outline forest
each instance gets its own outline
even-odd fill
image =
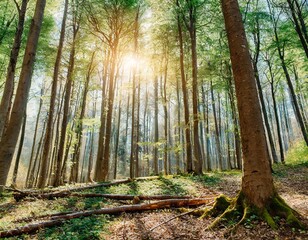
[[[12,237],[23,234],[32,234],[39,239],[252,239],[272,239],[285,233],[281,239],[303,239],[308,236],[307,224],[308,126],[308,0],[59,0],[55,1],[37,0],[0,0],[0,237]],[[224,233],[209,234],[216,228],[225,228]],[[179,229],[169,230],[178,226],[168,226],[178,221],[177,225],[189,224]],[[256,229],[256,236],[249,232],[251,228]],[[90,232],[78,228],[84,225]],[[150,216],[142,212],[151,210]],[[72,234],[62,236],[61,231]],[[147,221],[154,224],[146,227]],[[122,232],[120,237],[113,232]]]

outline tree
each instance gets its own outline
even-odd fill
[[[18,137],[22,124],[22,120],[27,107],[27,103],[31,82],[37,47],[46,3],[46,0],[37,0],[36,5],[35,12],[31,24],[22,65],[16,96],[12,109],[10,120],[1,140],[0,149],[0,186],[5,186],[9,170],[13,157],[13,156],[18,139]]]
[[[14,81],[16,66],[21,45],[24,26],[25,17],[27,8],[28,0],[23,0],[20,7],[16,1],[15,2],[18,12],[19,18],[12,50],[11,51],[10,59],[7,71],[6,82],[5,81],[4,93],[1,100],[0,109],[0,139],[5,128],[9,120],[13,94],[14,88]]]
[[[213,223],[214,226],[224,217],[229,217],[237,211],[242,210],[243,216],[240,223],[246,219],[248,215],[253,213],[262,216],[272,228],[277,227],[272,216],[278,215],[286,218],[288,224],[295,226],[301,226],[301,224],[295,216],[292,210],[277,193],[274,187],[269,160],[270,158],[266,143],[265,131],[262,122],[262,118],[254,74],[249,52],[248,44],[237,0],[222,0],[221,2],[229,46],[236,91],[237,102],[238,106],[243,154],[243,169],[242,188],[240,193],[235,200],[235,204],[227,203],[227,209],[218,220]],[[218,203],[214,208],[219,205]]]
[[[46,131],[43,150],[43,155],[41,161],[42,161],[41,166],[41,177],[39,180],[39,187],[43,187],[45,185],[47,170],[47,164],[49,160],[52,138],[53,127],[54,115],[56,100],[58,82],[60,67],[61,60],[65,34],[68,5],[68,0],[65,0],[63,16],[60,36],[56,59],[54,67],[52,86],[50,101],[49,110],[47,118],[47,122]]]

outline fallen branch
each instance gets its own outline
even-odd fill
[[[37,193],[29,195],[19,191],[19,192],[13,194],[15,201],[19,201],[25,198],[26,197],[33,197],[39,199],[47,199],[51,200],[57,198],[64,198],[73,196],[83,198],[93,198],[97,197],[109,199],[120,200],[155,200],[176,199],[185,199],[192,198],[189,196],[184,196],[164,195],[160,195],[146,196],[142,195],[138,196],[134,195],[130,195],[110,194],[88,193],[80,194],[81,193],[76,193],[69,191],[62,191],[50,193],[45,193],[43,194]]]
[[[56,226],[61,224],[65,221],[76,218],[82,217],[86,217],[96,215],[106,214],[115,215],[125,212],[136,212],[169,208],[174,207],[172,208],[177,208],[187,206],[195,206],[204,205],[214,199],[212,198],[204,198],[202,199],[198,198],[196,199],[175,199],[158,201],[153,203],[144,204],[128,205],[120,206],[112,208],[104,208],[96,210],[87,210],[89,211],[76,212],[64,215],[50,217],[50,220],[38,223],[29,224],[25,226],[10,230],[0,232],[0,237],[11,237],[20,235],[34,232],[40,229],[47,227]]]
[[[50,195],[54,194],[58,194],[62,192],[73,192],[102,187],[107,187],[115,185],[123,184],[132,182],[134,180],[130,179],[125,179],[127,180],[121,180],[108,183],[93,184],[85,186],[72,188],[68,188],[64,190],[58,190],[60,189],[52,190],[26,190],[22,191],[14,188],[7,188],[7,190],[15,192],[14,193],[14,197],[16,201],[19,201],[28,196],[35,197],[37,197],[41,195],[46,195],[46,197],[49,193]]]

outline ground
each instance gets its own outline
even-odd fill
[[[308,232],[288,227],[283,219],[276,218],[275,220],[279,227],[278,230],[273,230],[265,223],[259,220],[256,216],[252,216],[232,234],[227,234],[227,230],[235,223],[228,221],[212,230],[204,230],[213,221],[212,217],[201,219],[192,215],[179,216],[181,211],[173,209],[167,209],[138,213],[122,214],[118,216],[103,215],[95,217],[89,217],[67,221],[60,227],[41,229],[36,234],[24,235],[16,239],[125,239],[129,240],[138,239],[237,239],[308,239]],[[214,199],[217,195],[224,194],[234,198],[240,189],[241,173],[235,170],[226,172],[207,173],[201,177],[188,175],[184,176],[168,176],[152,180],[133,182],[105,188],[99,188],[88,192],[123,194],[148,195],[166,194],[170,195],[190,195],[196,197],[209,197]],[[132,204],[132,201],[124,201],[106,200],[99,198],[84,199],[76,197],[66,198],[61,198],[54,200],[43,200],[29,199],[16,203],[8,192],[1,198],[0,207],[0,231],[24,225],[27,223],[16,221],[28,217],[60,212],[75,211],[128,204]],[[301,214],[301,219],[307,226],[308,222],[308,173],[307,148],[304,148],[303,153],[296,152],[296,156],[303,155],[302,160],[293,161],[292,150],[288,156],[286,165],[274,165],[274,174],[275,184],[278,191],[288,204]],[[159,226],[158,225],[173,217],[177,217],[172,220]]]

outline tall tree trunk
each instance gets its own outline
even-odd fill
[[[267,149],[265,132],[263,127],[261,111],[258,99],[258,95],[255,82],[254,73],[251,62],[248,45],[237,0],[222,0],[222,9],[224,17],[228,40],[235,83],[236,92],[240,121],[241,135],[243,151],[244,167],[244,175],[242,179],[242,191],[244,195],[250,203],[260,208],[264,208],[274,193],[274,188],[270,165],[270,157]]]
[[[29,33],[24,56],[21,72],[17,89],[16,96],[12,109],[10,120],[4,133],[1,140],[0,147],[0,192],[3,185],[5,185],[15,149],[20,131],[24,114],[26,110],[29,92],[30,89],[32,76],[39,36],[43,19],[44,11],[46,3],[46,0],[37,0],[35,10],[34,16],[32,20]]]
[[[277,27],[277,22],[274,18],[274,16],[270,5],[268,1],[269,0],[267,0],[270,13],[272,17],[272,22],[274,30],[274,35],[276,43],[276,45],[279,57],[281,61],[281,65],[283,69],[287,82],[287,84],[289,88],[290,97],[292,101],[294,107],[294,111],[299,125],[304,139],[307,146],[308,146],[308,131],[305,127],[305,126],[300,110],[298,102],[296,98],[296,96],[295,92],[287,66],[285,60],[285,51],[284,46],[285,48],[285,44],[284,42],[282,47],[280,41],[278,34]]]
[[[0,105],[0,140],[3,133],[8,123],[10,116],[11,111],[13,94],[14,90],[14,81],[16,66],[21,45],[24,26],[25,17],[27,8],[28,0],[22,0],[21,6],[17,6],[19,5],[15,1],[18,12],[19,17],[13,45],[10,56],[9,64],[7,70],[7,74],[3,94]]]
[[[96,181],[106,181],[108,177],[109,170],[110,144],[111,140],[112,122],[113,109],[114,99],[114,88],[116,81],[116,67],[118,59],[118,46],[119,36],[115,37],[115,38],[111,53],[110,73],[109,82],[109,90],[107,102],[107,111],[106,126],[105,139],[105,143],[103,147],[104,151],[103,152],[103,157],[102,161],[101,168],[96,171],[99,171],[97,177]]]
[[[93,64],[95,53],[96,52],[93,52],[91,58],[88,69],[86,77],[85,85],[84,87],[82,101],[81,106],[81,110],[79,118],[77,122],[75,130],[77,142],[74,147],[73,162],[71,167],[72,173],[70,177],[70,182],[77,182],[78,180],[80,157],[81,153],[80,150],[83,139],[83,122],[85,115],[86,105],[87,101],[87,97],[89,89],[89,84],[92,72],[93,72]]]
[[[211,82],[211,96],[213,112],[214,117],[215,129],[215,134],[216,146],[218,157],[218,169],[221,170],[222,170],[222,151],[220,141],[220,133],[217,119],[216,108],[214,95],[212,81]]]
[[[157,144],[159,140],[159,136],[158,121],[158,77],[155,77],[154,84],[154,92],[155,104],[154,102],[155,107],[154,112],[155,112],[154,121],[154,157],[153,161],[154,167],[154,171],[155,175],[158,175],[159,170],[158,165],[158,148]]]
[[[268,138],[269,142],[269,146],[271,150],[271,155],[274,162],[276,163],[278,162],[277,155],[274,142],[273,137],[269,123],[269,121],[264,100],[263,91],[262,92],[261,81],[259,75],[258,64],[260,53],[260,46],[261,42],[260,37],[260,32],[259,15],[257,15],[255,21],[255,29],[253,37],[254,37],[255,51],[255,53],[253,57],[253,66],[259,97],[260,102],[261,104],[261,108],[263,116],[263,119]],[[258,5],[259,1],[258,0],[256,4],[256,5],[258,9]]]
[[[110,59],[110,51],[106,49],[106,55],[104,61],[103,67],[102,86],[102,92],[101,113],[100,120],[101,122],[99,132],[98,150],[96,164],[94,176],[94,179],[97,179],[97,175],[98,176],[102,166],[102,161],[104,153],[105,136],[106,124],[106,112],[107,114],[106,107],[106,103],[107,103],[106,99],[107,81],[107,77]]]
[[[72,88],[73,80],[73,75],[75,64],[75,57],[76,49],[75,51],[76,40],[79,29],[79,22],[74,22],[73,29],[73,36],[71,49],[70,53],[68,69],[67,76],[67,80],[66,85],[64,102],[63,111],[63,116],[61,128],[61,133],[59,143],[59,148],[58,153],[56,159],[56,163],[55,180],[53,184],[53,186],[58,186],[62,184],[63,183],[62,172],[66,172],[63,170],[66,166],[66,162],[64,161],[63,160],[65,148],[67,145],[65,144],[69,113],[71,97]],[[39,187],[43,187],[43,185],[39,185]]]
[[[191,45],[191,49],[192,79],[192,91],[193,97],[192,95],[193,109],[193,137],[194,141],[193,150],[193,156],[195,167],[195,172],[198,174],[202,174],[202,166],[203,162],[202,157],[199,136],[199,122],[198,99],[198,76],[197,69],[198,71],[197,56],[197,47],[196,24],[196,6],[194,6],[194,1],[190,0],[189,3],[189,25],[188,29],[190,34]]]
[[[34,134],[33,139],[33,143],[31,151],[30,159],[29,160],[29,164],[27,172],[26,180],[25,185],[26,189],[27,188],[31,187],[27,184],[29,183],[30,174],[34,174],[31,171],[34,161],[34,156],[36,144],[36,142],[38,131],[40,117],[43,103],[43,98],[42,98],[44,94],[44,90],[45,86],[42,86],[40,96],[39,107],[36,119]]]
[[[168,140],[168,110],[167,103],[168,105],[167,94],[167,83],[168,65],[168,60],[166,55],[165,58],[165,62],[166,60],[164,72],[164,78],[163,76],[164,81],[162,85],[162,96],[163,100],[164,118],[164,136],[165,140],[164,153],[164,173],[167,175],[169,173],[170,169],[170,165],[168,163],[169,163],[168,148],[169,143]],[[168,166],[168,164],[169,165],[169,169]]]
[[[50,152],[53,135],[53,126],[55,106],[56,102],[57,90],[59,76],[62,54],[63,46],[64,42],[66,27],[66,23],[68,7],[68,0],[65,0],[63,16],[61,29],[59,42],[56,59],[54,68],[52,86],[50,100],[49,110],[47,118],[47,122],[45,138],[44,142],[43,153],[41,161],[42,161],[41,165],[40,174],[38,185],[40,188],[44,187],[47,179],[47,168],[50,156]]]
[[[297,15],[296,12],[294,4],[294,2],[298,2],[295,0],[287,0],[291,13],[294,26],[300,40],[302,46],[305,52],[307,59],[308,57],[308,39],[306,40],[303,31],[302,33],[301,25],[296,15]],[[305,27],[305,24],[304,25]]]
[[[188,97],[187,88],[187,84],[185,75],[184,56],[183,36],[182,29],[182,24],[180,20],[180,16],[178,14],[177,18],[178,30],[179,37],[180,57],[180,63],[181,79],[182,87],[183,99],[184,109],[185,129],[185,142],[186,140],[185,146],[187,169],[186,169],[189,174],[193,171],[192,152],[191,136],[190,131],[189,110]],[[177,1],[177,5],[179,6],[178,0]]]
[[[114,155],[114,162],[115,166],[114,171],[114,177],[112,178],[116,179],[117,175],[118,165],[118,150],[119,144],[120,130],[121,118],[122,108],[121,103],[122,105],[122,100],[120,99],[118,107],[118,116],[116,132],[115,148]]]
[[[234,90],[231,72],[231,67],[229,63],[227,65],[228,77],[227,75],[228,83],[228,93],[230,101],[232,117],[233,124],[234,138],[235,144],[236,164],[238,169],[242,169],[242,155],[240,138],[239,125],[237,110],[235,105],[235,101]]]
[[[278,113],[278,109],[276,100],[275,95],[274,76],[271,64],[269,60],[266,61],[269,68],[271,92],[272,100],[273,100],[274,114],[276,122],[276,127],[278,139],[279,146],[280,152],[280,159],[283,164],[284,162],[284,151],[282,138],[281,133],[280,123]]]
[[[34,157],[32,167],[28,170],[30,171],[28,180],[26,184],[28,188],[31,188],[36,185],[35,183],[37,178],[40,167],[39,164],[40,164],[39,160],[39,156],[41,152],[42,145],[44,140],[44,136],[46,127],[46,120],[45,118],[44,122],[41,135],[39,140],[37,149]]]

